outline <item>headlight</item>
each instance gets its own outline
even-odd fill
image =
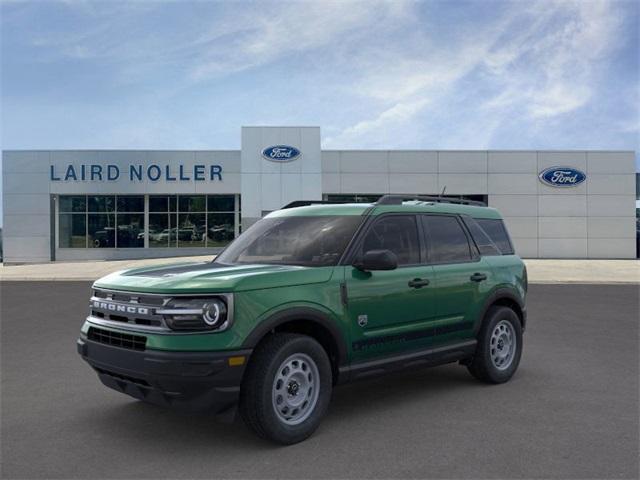
[[[226,309],[226,305],[222,301],[218,300],[214,300],[205,304],[203,308],[203,319],[206,324],[212,327],[219,325],[226,319],[227,314]]]
[[[223,298],[215,297],[209,298],[197,298],[187,299],[175,298],[169,301],[163,308],[156,311],[157,314],[162,314],[168,326],[173,330],[216,330],[221,331],[226,329],[229,325],[229,320],[227,304]]]

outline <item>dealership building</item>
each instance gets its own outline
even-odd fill
[[[504,215],[516,250],[524,258],[636,258],[635,202],[636,198],[635,152],[629,151],[512,151],[358,150],[322,150],[320,127],[265,127],[241,127],[241,150],[40,150],[3,152],[3,232],[4,262],[13,263],[165,257],[214,253],[264,215],[296,200],[315,200],[371,202],[383,194],[432,195],[484,201]]]

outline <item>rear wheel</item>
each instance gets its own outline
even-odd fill
[[[330,361],[322,346],[312,338],[304,335],[288,333],[273,334],[260,344],[253,354],[242,384],[240,399],[240,413],[247,426],[260,436],[282,444],[291,444],[299,442],[307,438],[315,431],[327,410],[332,390],[332,374]]]
[[[482,381],[490,383],[503,383],[509,380],[518,368],[522,351],[522,330],[518,315],[511,308],[500,306],[490,308],[486,315],[478,337],[478,344],[476,352],[468,367],[469,372],[475,377]]]

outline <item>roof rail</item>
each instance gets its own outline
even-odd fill
[[[440,203],[447,203],[467,205],[480,206],[487,207],[486,203],[480,201],[454,198],[450,198],[439,196],[415,195],[397,195],[394,194],[390,195],[383,195],[376,203],[376,205],[399,205],[406,201],[416,200],[420,201]]]
[[[326,201],[322,200],[298,200],[288,203],[280,209],[286,209],[306,206],[322,204],[326,205],[327,204],[342,204],[347,202]]]

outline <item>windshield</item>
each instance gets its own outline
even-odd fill
[[[350,240],[354,234],[363,217],[359,216],[287,216],[262,219],[252,226],[230,245],[216,258],[215,263],[230,264],[272,264],[314,266],[331,266],[336,265]]]

